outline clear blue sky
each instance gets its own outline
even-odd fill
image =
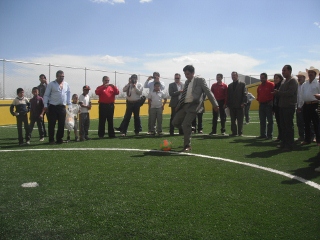
[[[294,74],[311,66],[320,67],[320,0],[314,0],[164,0],[111,0],[107,1],[81,0],[0,0],[0,58],[5,59],[47,63],[80,67],[89,67],[150,75],[154,71],[159,71],[162,76],[172,77],[175,72],[182,72],[182,68],[187,64],[194,64],[197,73],[206,78],[213,78],[220,72],[229,77],[232,70],[244,74],[258,74],[265,71],[270,75],[281,71],[284,64],[292,64]]]

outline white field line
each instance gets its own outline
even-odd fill
[[[296,180],[300,182],[308,185],[318,190],[320,190],[320,185],[312,181],[310,181],[300,177],[274,169],[257,165],[255,164],[237,161],[229,159],[199,154],[179,152],[177,152],[170,151],[167,153],[181,155],[186,155],[198,157],[211,159],[228,162],[232,163],[246,166],[266,171],[287,177],[287,178]],[[62,148],[54,149],[56,148],[52,149],[29,149],[7,150],[0,150],[0,152],[12,152],[35,151],[50,151],[54,150],[63,151],[127,151],[148,152],[158,152],[165,153],[162,151],[157,150],[141,149],[137,149],[115,148]]]

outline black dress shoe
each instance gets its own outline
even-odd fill
[[[117,131],[121,131],[121,128],[120,127],[116,128],[117,127],[113,128]]]

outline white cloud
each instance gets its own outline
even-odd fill
[[[320,24],[319,22],[314,22],[314,25],[319,26]]]
[[[138,2],[143,3],[148,3],[153,1],[151,0],[141,0]]]
[[[185,65],[192,64],[195,68],[196,74],[201,76],[207,79],[211,78],[215,78],[217,73],[222,73],[225,77],[229,78],[232,71],[236,71],[240,73],[245,74],[255,72],[253,69],[263,62],[251,57],[234,53],[213,52],[211,53],[199,53],[191,53],[182,55],[178,57],[162,59],[160,60],[148,61],[144,63],[144,69],[149,69],[149,71],[159,71],[162,76],[173,77],[174,73],[178,72],[182,74],[182,70]]]
[[[125,3],[125,0],[91,0],[91,2],[98,3],[108,3],[114,5],[112,4],[119,3]]]

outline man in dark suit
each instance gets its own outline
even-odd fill
[[[170,135],[173,136],[174,134],[174,126],[172,125],[172,121],[175,115],[176,111],[175,109],[178,104],[180,98],[183,91],[184,84],[180,81],[181,79],[181,75],[178,73],[176,73],[174,77],[174,80],[175,82],[169,84],[169,94],[171,97],[169,106],[171,107],[170,129]],[[179,133],[180,135],[183,134],[182,128],[180,127],[179,129]]]
[[[239,81],[237,72],[232,72],[231,76],[233,81],[233,82],[228,85],[228,89],[227,106],[228,107],[230,111],[231,125],[231,129],[232,133],[231,136],[242,136],[243,125],[244,113],[244,107],[247,101],[247,95],[246,90],[245,83]]]
[[[186,65],[183,69],[185,76],[187,79],[180,99],[176,108],[176,114],[172,122],[173,125],[178,128],[182,126],[183,131],[184,135],[184,147],[182,151],[191,151],[191,144],[192,122],[195,118],[204,100],[203,98],[203,94],[206,94],[212,105],[214,110],[217,111],[219,110],[218,104],[215,98],[210,90],[207,85],[205,79],[195,77],[195,68],[191,65]]]

